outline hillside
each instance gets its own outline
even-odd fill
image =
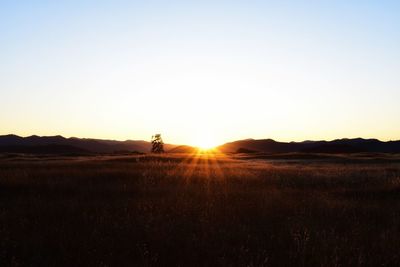
[[[34,135],[27,137],[22,137],[15,135],[4,135],[0,137],[0,152],[7,152],[32,153],[62,153],[60,152],[67,153],[74,152],[109,153],[125,151],[145,152],[149,152],[151,148],[150,142],[139,140],[133,140],[121,141],[96,139],[76,138],[75,137],[67,138],[60,136],[38,136]],[[164,149],[168,150],[176,147],[173,145],[166,144]]]
[[[66,153],[104,153],[127,152],[137,152],[146,153],[151,150],[151,143],[143,140],[131,140],[121,141],[71,137],[67,138],[60,136],[38,136],[34,135],[27,137],[22,137],[15,135],[4,135],[0,137],[0,152],[25,153],[47,153],[51,154]],[[354,139],[338,139],[330,141],[279,142],[271,139],[246,139],[227,143],[218,147],[221,152],[228,153],[254,153],[258,152],[267,153],[291,153],[295,152],[308,153],[359,153],[363,152],[386,153],[400,153],[400,141],[391,141],[385,142],[375,139],[368,139],[356,138]],[[193,153],[198,149],[193,147],[185,145],[177,146],[178,145],[164,144],[165,151],[175,153]]]
[[[293,142],[278,142],[271,139],[262,139],[258,140],[252,139],[241,140],[227,143],[218,147],[221,152],[230,152],[253,151],[267,153],[289,153],[293,152],[316,153],[352,153],[369,152],[392,153],[400,153],[400,141],[391,141],[385,142],[374,139],[368,139],[357,138],[353,139],[339,139],[331,141],[315,141]]]
[[[190,146],[184,145],[180,145],[182,146],[177,146],[169,150],[167,150],[167,152],[174,153],[187,153],[192,154],[197,152],[198,150],[198,148]]]

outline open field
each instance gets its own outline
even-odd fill
[[[142,155],[83,157],[52,157],[4,156],[0,158],[0,266],[381,266],[400,266],[400,159],[398,155],[317,156],[309,158],[290,156],[227,156],[214,154],[192,155],[177,154],[160,156]]]

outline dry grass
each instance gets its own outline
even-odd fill
[[[70,158],[3,158],[0,163],[0,266],[165,266],[397,266],[400,262],[400,164],[395,162],[382,163],[373,161],[359,163],[307,161],[294,162],[234,159],[219,155],[204,155],[198,156],[177,155],[159,156],[142,155],[119,157]]]

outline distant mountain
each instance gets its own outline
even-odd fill
[[[44,154],[76,154],[99,153],[130,152],[140,152],[145,153],[151,151],[151,143],[146,141],[138,140],[132,140],[122,141],[95,139],[77,138],[67,138],[60,136],[38,136],[34,135],[27,137],[22,137],[15,135],[4,135],[0,137],[0,152]],[[366,152],[389,153],[400,153],[400,141],[391,141],[385,142],[374,139],[368,139],[356,138],[354,139],[339,139],[331,141],[317,141],[291,142],[280,142],[270,139],[259,139],[261,140],[250,139],[240,140],[224,144],[217,148],[222,152],[247,153],[289,153],[293,152],[312,153],[351,153]],[[184,145],[180,146],[168,144],[165,144],[164,148],[166,152],[177,153],[194,153],[199,149],[194,147]]]
[[[245,153],[242,151],[246,151],[269,153],[287,153],[294,152],[317,153],[354,153],[365,152],[400,153],[400,141],[391,141],[385,142],[374,139],[368,139],[356,138],[354,139],[339,139],[331,141],[309,141],[309,140],[302,142],[278,142],[271,139],[262,139],[258,140],[250,139],[235,141],[219,146],[218,149],[223,152],[234,152]]]
[[[227,152],[237,152],[240,150],[250,150],[256,152],[280,153],[286,153],[296,151],[300,151],[307,146],[306,144],[300,143],[290,143],[278,142],[271,139],[262,139],[258,140],[252,139],[247,139],[245,140],[241,140],[228,143],[218,147],[220,151]]]
[[[181,146],[177,146],[169,150],[167,150],[167,152],[174,153],[196,153],[199,149],[195,147],[184,145],[179,145]]]
[[[0,152],[38,153],[43,153],[47,151],[49,153],[62,153],[64,148],[65,153],[76,153],[80,152],[93,153],[109,153],[125,151],[140,152],[149,152],[151,148],[151,143],[149,142],[140,140],[136,141],[131,140],[123,141],[77,138],[73,137],[71,138],[67,138],[60,136],[42,136],[42,137],[34,135],[27,137],[22,137],[15,135],[4,135],[0,137]],[[165,144],[165,149],[168,150],[177,147],[174,145]]]
[[[59,154],[80,155],[84,155],[91,154],[89,151],[79,148],[73,146],[63,145],[52,144],[48,145],[26,146],[22,145],[8,146],[0,146],[0,152],[13,153],[36,154]]]

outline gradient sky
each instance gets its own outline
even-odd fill
[[[39,135],[57,135],[117,139],[149,139],[152,134],[161,132],[166,142],[196,145],[206,142],[216,144],[242,138],[271,138],[282,141],[352,137],[378,138],[383,140],[400,139],[400,1],[323,1],[205,1],[83,1],[27,1],[1,0],[0,5],[0,134]]]

